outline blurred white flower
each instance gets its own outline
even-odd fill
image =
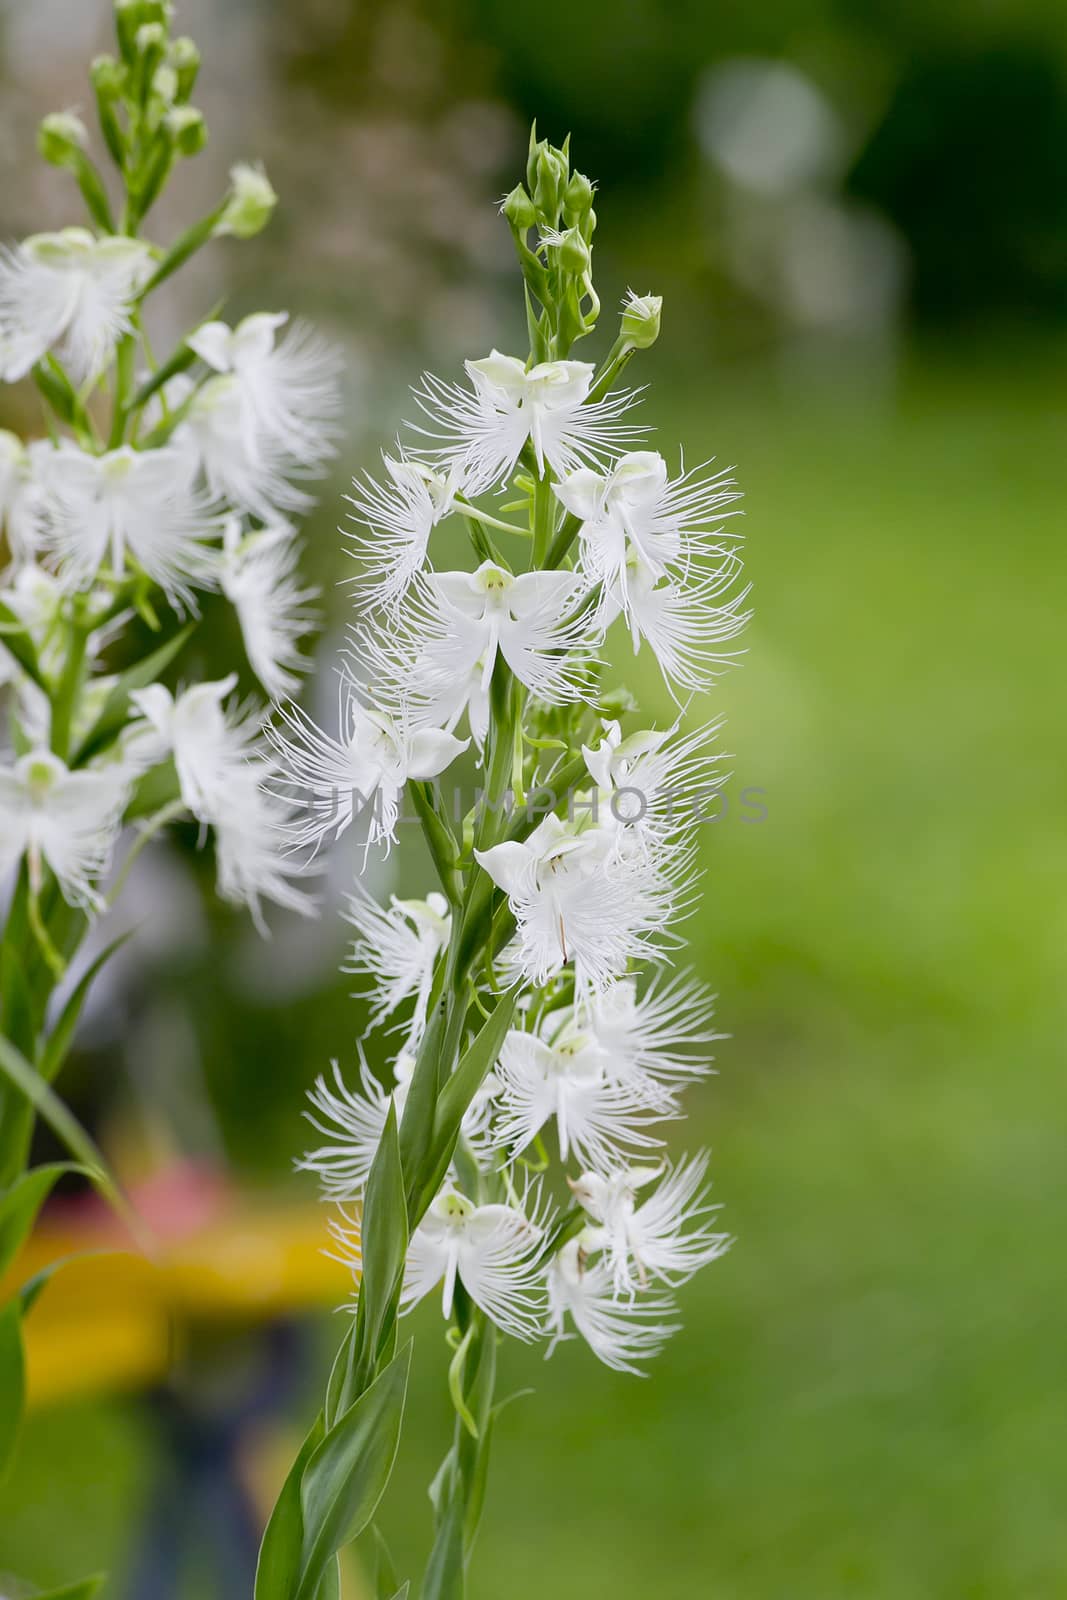
[[[263,899],[305,917],[318,915],[317,899],[301,884],[307,869],[288,852],[289,809],[269,789],[270,768],[263,760],[253,759],[228,776],[224,790],[213,798],[211,822],[214,828],[218,891],[222,899],[247,908],[258,931],[265,937],[269,932],[262,910]]]
[[[63,895],[71,903],[94,909],[101,903],[96,883],[108,867],[128,795],[124,774],[117,768],[72,771],[53,753],[42,749],[24,755],[12,766],[0,766],[0,879],[26,854],[33,889],[40,890],[43,864],[52,869]]]
[[[318,616],[311,606],[320,591],[301,584],[297,575],[300,549],[287,523],[245,533],[237,518],[227,519],[218,571],[219,586],[236,611],[250,665],[267,694],[275,701],[292,697],[310,663],[301,653],[297,644],[313,629]]]
[[[22,377],[50,350],[54,350],[76,385],[98,376],[110,359],[120,338],[131,330],[132,304],[154,268],[151,248],[141,241],[119,236],[98,239],[86,229],[73,227],[58,232],[31,236],[13,248],[0,249],[0,379],[11,383]]]
[[[12,562],[16,569],[29,562],[41,547],[43,531],[43,494],[39,472],[45,455],[51,455],[52,447],[48,441],[34,441],[26,445],[13,433],[0,429],[0,531],[5,535]]]
[[[339,358],[325,340],[305,324],[296,323],[280,338],[279,333],[288,321],[288,313],[254,313],[232,328],[218,320],[202,324],[185,342],[215,373],[233,376],[245,418],[247,436],[254,453],[263,456],[280,451],[304,476],[318,471],[333,453],[339,402]]]
[[[138,451],[127,445],[95,457],[68,443],[52,452],[43,473],[46,502],[45,542],[56,558],[64,583],[77,589],[90,583],[107,559],[117,579],[127,572],[127,555],[178,604],[190,605],[193,587],[206,583],[205,542],[218,536],[220,529],[215,506],[195,484],[195,466],[187,452],[173,445],[156,450]]]
[[[237,674],[230,674],[225,679],[201,683],[175,695],[159,683],[132,692],[130,697],[158,741],[156,760],[172,754],[184,803],[198,820],[214,824],[221,815],[232,819],[238,812],[238,803],[249,804],[249,791],[246,782],[249,761],[257,755],[261,739],[262,713],[253,706],[242,708],[222,704],[236,686]],[[258,807],[255,820],[262,820]]]

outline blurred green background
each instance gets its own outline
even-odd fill
[[[720,993],[719,1075],[692,1095],[682,1144],[713,1143],[716,1191],[737,1246],[683,1293],[686,1329],[645,1382],[614,1377],[574,1345],[544,1365],[530,1352],[509,1353],[509,1383],[538,1390],[504,1412],[471,1600],[709,1595],[718,1600],[1050,1600],[1067,1592],[1063,1243],[1067,1214],[1064,949],[1067,944],[1067,774],[1062,726],[1067,402],[1067,11],[1048,0],[883,4],[878,0],[770,0],[762,7],[640,0],[446,0],[437,4],[204,0],[177,10],[206,53],[199,97],[215,138],[175,204],[174,227],[206,202],[234,158],[263,154],[283,203],[263,244],[201,262],[174,313],[176,329],[201,314],[227,280],[231,311],[285,305],[317,321],[348,350],[348,442],[309,534],[309,563],[325,585],[345,574],[334,529],[344,480],[392,435],[419,367],[520,344],[521,305],[495,200],[516,180],[530,116],[554,139],[572,129],[575,162],[600,180],[597,284],[609,309],[628,285],[666,295],[662,341],[640,368],[661,449],[737,464],[757,607],[743,663],[716,688],[734,780],[766,791],[767,821],[745,824],[736,808],[703,832],[704,898],[689,928],[693,962]],[[230,1167],[243,1183],[311,1194],[288,1166],[303,1147],[302,1095],[332,1055],[349,1062],[362,1015],[333,974],[343,931],[279,928],[268,946],[188,887],[211,872],[189,842],[143,881],[143,902],[161,926],[97,1008],[70,1092],[86,1116],[168,1126],[181,1152]],[[116,1594],[160,1594],[138,1575],[153,1494],[167,1495],[177,1397],[105,1397],[33,1415],[15,1481],[0,1494],[0,1564],[46,1584],[108,1566]],[[72,220],[60,177],[26,170],[38,115],[82,100],[83,59],[107,43],[104,0],[0,5],[2,235]],[[424,1489],[448,1440],[445,1351],[433,1317],[422,1317],[406,1440],[383,1523],[403,1571],[416,1572],[431,1522]],[[338,1320],[326,1317],[296,1337],[280,1407],[297,1427],[311,1415]],[[205,1535],[184,1592],[233,1596]],[[345,619],[345,591],[331,594],[326,670]],[[219,619],[202,664],[218,669],[229,646]],[[399,882],[413,892],[425,883],[409,859]]]

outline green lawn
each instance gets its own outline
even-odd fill
[[[1067,1319],[1062,1262],[1067,1223],[1067,1095],[1061,1079],[1067,1005],[1067,765],[1062,754],[1067,384],[1060,350],[1020,348],[988,363],[931,352],[906,364],[895,392],[716,373],[675,400],[690,460],[714,450],[739,465],[757,610],[744,665],[720,688],[736,782],[766,789],[767,822],[745,826],[733,816],[705,830],[706,898],[691,926],[695,960],[721,993],[721,1074],[693,1100],[691,1144],[709,1136],[733,1251],[683,1295],[687,1329],[647,1382],[617,1379],[572,1347],[547,1364],[521,1352],[507,1363],[515,1387],[538,1387],[505,1411],[471,1600],[713,1597],[717,1600],[1050,1600],[1067,1592],[1066,1463],[1061,1387]],[[120,1558],[137,1425],[126,1406],[34,1420],[27,1432],[25,1472],[0,1509],[0,1561],[42,1581]],[[410,1436],[385,1522],[404,1566],[425,1546],[425,1486],[447,1426],[429,1320],[410,1410]],[[71,1526],[58,1547],[47,1512]]]

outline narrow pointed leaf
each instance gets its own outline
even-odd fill
[[[454,1498],[450,1503],[443,1520],[438,1527],[420,1593],[420,1600],[463,1600],[465,1586],[464,1578],[463,1523],[461,1507]]]
[[[25,1097],[85,1170],[87,1175],[135,1233],[143,1231],[124,1196],[104,1157],[90,1136],[51,1088],[22,1055],[4,1038],[0,1036],[0,1074]]]
[[[361,1253],[362,1263],[357,1322],[356,1377],[362,1388],[374,1368],[383,1334],[395,1316],[408,1245],[407,1212],[395,1106],[391,1100],[381,1139],[369,1174],[361,1216]],[[346,1410],[356,1395],[343,1391],[336,1412]]]
[[[22,669],[39,688],[47,689],[47,684],[38,660],[37,652],[32,638],[16,615],[0,601],[0,642]]]
[[[155,682],[175,658],[193,633],[196,623],[187,624],[156,649],[120,675],[96,722],[80,746],[71,763],[75,767],[82,766],[93,756],[113,742],[130,718],[130,694]]]
[[[501,997],[491,1015],[459,1062],[455,1071],[443,1085],[436,1107],[431,1158],[426,1171],[417,1214],[411,1218],[412,1227],[416,1225],[438,1189],[451,1161],[463,1118],[480,1086],[497,1061],[513,1016],[516,998],[513,992]]]
[[[399,1443],[411,1353],[410,1342],[330,1430],[309,1460],[300,1488],[305,1532],[301,1581],[292,1600],[311,1600],[330,1560],[369,1524],[388,1483]]]
[[[128,930],[109,944],[106,948],[91,964],[69,997],[39,1056],[38,1067],[41,1076],[48,1082],[53,1081],[64,1062],[73,1040],[80,1016],[94,979],[110,958],[132,935],[133,930]]]
[[[60,1176],[84,1170],[70,1163],[54,1163],[37,1167],[25,1173],[0,1195],[0,1278],[15,1259],[31,1229],[41,1206]]]
[[[35,1594],[32,1600],[92,1600],[106,1580],[106,1574],[97,1574],[88,1578],[57,1588]]]
[[[304,1535],[303,1511],[301,1501],[301,1482],[305,1468],[324,1437],[325,1429],[321,1412],[308,1434],[288,1474],[268,1522],[261,1542],[254,1587],[254,1600],[291,1600],[299,1579]]]

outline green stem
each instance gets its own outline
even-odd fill
[[[73,602],[74,614],[70,623],[70,637],[64,668],[52,699],[51,710],[51,746],[53,753],[65,761],[69,754],[73,714],[84,672],[86,652],[90,630],[84,615],[84,597],[76,596]]]

